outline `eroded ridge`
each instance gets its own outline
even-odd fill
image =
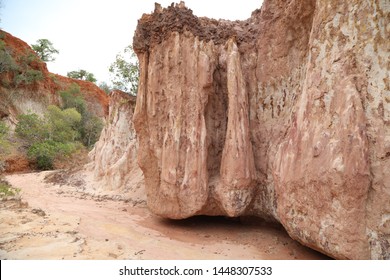
[[[390,259],[390,182],[386,170],[390,170],[389,89],[389,5],[384,1],[265,1],[260,10],[256,10],[248,21],[231,21],[197,18],[182,2],[164,9],[157,5],[153,14],[141,16],[134,38],[134,48],[140,60],[141,72],[134,122],[139,141],[138,162],[144,174],[149,207],[160,216],[178,219],[201,214],[234,216],[253,215],[281,223],[293,238],[308,246],[337,258],[370,259]]]

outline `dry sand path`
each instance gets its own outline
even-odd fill
[[[243,224],[222,218],[198,217],[180,221],[169,221],[152,215],[145,205],[133,205],[125,201],[94,197],[71,186],[56,186],[43,182],[47,172],[9,175],[5,178],[13,185],[21,189],[22,199],[28,203],[28,207],[9,207],[3,201],[0,210],[0,259],[7,259],[322,259],[326,257],[301,245],[289,238],[285,232],[268,226]]]

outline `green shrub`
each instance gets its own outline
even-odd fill
[[[3,40],[0,40],[0,73],[12,71],[16,71],[20,68],[19,67],[12,56],[9,50],[6,48],[5,43]]]
[[[48,111],[46,117],[49,127],[50,140],[64,143],[68,142],[72,142],[79,138],[79,133],[77,129],[81,120],[81,116],[79,112],[74,108],[70,108],[62,110],[56,106],[52,105],[48,107]]]
[[[14,72],[13,86],[18,86],[22,84],[29,85],[43,79],[44,77],[42,71],[31,68],[32,62],[39,61],[39,58],[33,53],[30,50],[26,49],[24,55],[15,58],[12,54],[12,50],[7,47],[4,41],[0,39],[0,73],[7,72]],[[10,81],[5,81],[8,83]]]
[[[44,77],[42,72],[39,70],[31,69],[29,69],[24,71],[19,73],[20,74],[15,75],[14,80],[15,85],[17,86],[21,84],[28,85],[32,84],[38,81],[43,80]]]
[[[87,147],[92,147],[93,145],[99,138],[104,125],[103,121],[98,117],[88,112],[82,116],[82,125],[80,131],[81,137],[80,141]]]
[[[63,100],[63,109],[53,105],[48,107],[44,117],[40,117],[36,114],[28,114],[20,115],[15,131],[19,138],[24,140],[28,158],[34,163],[38,169],[43,170],[53,169],[56,165],[55,162],[60,163],[68,158],[77,151],[83,150],[83,144],[87,147],[91,147],[99,138],[103,125],[102,120],[87,110],[85,101],[81,95],[78,85],[72,85],[69,89],[60,93]]]
[[[20,189],[13,188],[7,181],[1,178],[0,179],[0,198],[11,196],[14,196],[20,192]]]
[[[94,83],[97,81],[97,80],[94,75],[94,74],[82,69],[81,70],[73,71],[68,72],[67,75],[70,78],[82,80],[88,81]]]
[[[32,62],[39,62],[40,60],[37,56],[37,55],[33,53],[28,50],[26,50],[27,53],[23,56],[20,59],[20,61],[23,65],[25,67],[31,66]]]
[[[49,131],[48,126],[45,120],[41,118],[36,114],[21,114],[18,118],[18,122],[15,130],[16,134],[22,139],[27,141],[30,145],[35,143],[44,141],[49,138]]]
[[[73,108],[62,110],[56,106],[50,105],[44,119],[35,114],[23,114],[19,116],[19,121],[16,127],[15,131],[19,137],[29,143],[28,147],[34,144],[50,140],[63,143],[72,142],[79,138],[79,133],[77,129],[81,120],[81,115]]]
[[[11,148],[11,144],[9,140],[7,138],[9,130],[8,126],[4,123],[0,121],[0,172],[4,171],[5,167],[6,167],[5,160],[5,155],[6,157],[9,153]]]
[[[36,164],[38,169],[43,170],[48,170],[53,169],[53,162],[57,152],[57,148],[54,141],[46,141],[45,142],[41,142],[31,145],[29,149],[28,150],[28,154],[27,154],[30,160],[34,161]]]
[[[73,108],[62,110],[56,106],[50,105],[43,119],[35,114],[27,114],[19,116],[19,121],[15,130],[18,136],[26,142],[27,154],[29,160],[36,164],[36,167],[41,170],[46,170],[53,169],[55,160],[59,159],[63,159],[69,156],[78,149],[80,149],[80,144],[76,141],[79,136],[77,129],[81,120],[81,115]]]
[[[99,138],[101,131],[103,128],[103,123],[101,119],[87,109],[86,103],[80,91],[80,87],[76,84],[72,84],[67,90],[59,92],[63,103],[62,109],[66,109],[73,108],[77,110],[81,115],[81,122],[76,124],[76,126],[72,126],[78,130],[79,135],[76,139],[83,143],[87,147],[91,147]]]
[[[49,77],[53,82],[58,84],[58,79],[56,75],[51,73],[49,73]]]
[[[27,154],[29,159],[34,162],[39,170],[49,170],[54,168],[54,161],[57,159],[69,157],[71,154],[77,150],[79,146],[75,143],[62,143],[50,140],[46,141],[33,144],[28,150]]]
[[[82,116],[87,110],[87,108],[86,103],[80,91],[80,87],[77,84],[73,83],[68,89],[64,91],[60,91],[59,93],[61,97],[63,105],[62,104],[62,109],[73,108],[75,108]]]

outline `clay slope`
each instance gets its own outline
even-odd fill
[[[80,91],[84,96],[90,110],[100,117],[105,117],[108,113],[108,97],[99,87],[92,83],[84,81],[72,79],[48,72],[46,63],[42,62],[28,44],[21,40],[0,29],[1,51],[3,61],[0,62],[0,117],[11,125],[15,125],[17,115],[30,112],[41,115],[45,112],[48,105],[53,104],[60,104],[60,100],[59,91],[66,90],[75,83],[80,87]]]
[[[141,72],[139,88],[134,116],[134,124],[139,140],[138,162],[145,176],[148,204],[151,210],[161,216],[178,219],[201,214],[234,216],[253,215],[281,223],[293,239],[339,259],[390,259],[390,125],[390,95],[389,4],[382,0],[359,1],[265,0],[261,10],[256,10],[248,20],[234,22],[195,17],[183,3],[163,9],[158,4],[153,14],[141,16],[134,38],[134,48],[140,60]]]

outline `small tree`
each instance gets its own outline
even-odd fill
[[[103,90],[106,94],[109,94],[111,91],[112,90],[109,85],[105,82],[101,82],[99,85],[99,88]]]
[[[47,39],[40,39],[38,40],[37,40],[36,44],[32,44],[32,48],[37,54],[41,59],[42,61],[47,62],[51,62],[55,60],[54,56],[52,55],[57,54],[60,52],[58,50],[54,48],[53,44]]]
[[[87,111],[87,106],[85,101],[80,91],[80,87],[75,83],[73,83],[67,90],[61,91],[59,93],[61,97],[63,105],[61,109],[74,108],[82,115]]]
[[[136,96],[138,88],[139,72],[139,63],[131,45],[124,49],[121,53],[117,54],[115,62],[113,62],[109,68],[109,72],[111,73],[112,79],[111,81],[115,88],[126,92],[130,94]]]
[[[94,75],[94,74],[89,72],[86,77],[85,80],[88,81],[95,83],[97,80]]]
[[[87,71],[83,69],[82,69],[75,71],[71,71],[67,73],[67,76],[70,78],[82,80],[89,81],[95,83],[97,80],[94,75],[94,74]]]

